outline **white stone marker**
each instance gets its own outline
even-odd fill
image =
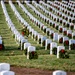
[[[66,50],[65,49],[65,47],[63,46],[58,46],[57,49],[57,58],[59,58],[59,51],[62,49]]]
[[[6,63],[0,63],[0,71],[9,71],[10,69],[10,64]]]
[[[57,41],[58,39],[58,33],[54,33],[53,41]]]
[[[0,40],[0,44],[2,44],[2,40]]]
[[[62,36],[64,35],[58,35],[58,41],[59,43],[60,38],[64,37]]]
[[[64,42],[64,41],[69,40],[69,38],[65,36],[64,38],[63,36],[63,44]]]
[[[67,75],[67,73],[66,72],[61,70],[56,70],[58,71],[54,71],[53,74],[54,75]]]
[[[57,47],[57,43],[53,42],[50,44],[51,49],[50,47],[50,54],[52,54],[52,49],[55,47]]]
[[[43,42],[44,41],[48,38],[44,36],[42,36],[41,39],[41,47]]]
[[[27,41],[27,39],[22,39],[21,42],[21,50],[25,49],[24,48],[24,43],[28,42]]]
[[[47,50],[47,45],[53,41],[49,39],[46,39],[45,50]]]
[[[24,43],[24,50],[27,48],[29,48],[27,47],[32,45],[29,43]]]
[[[36,51],[36,48],[33,46],[28,46],[27,55],[27,59],[29,59],[29,52]]]
[[[70,46],[71,44],[75,44],[75,40],[74,39],[70,39],[69,42],[69,50],[71,50]]]
[[[14,75],[16,74],[12,71],[2,71],[1,73],[0,71],[0,75]]]

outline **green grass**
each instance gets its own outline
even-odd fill
[[[1,13],[0,20],[0,34],[3,38],[4,44],[6,49],[1,51],[0,52],[0,63],[3,62],[9,63],[12,67],[13,65],[17,66],[26,67],[33,68],[37,68],[49,70],[59,70],[57,69],[68,71],[75,71],[75,51],[73,50],[69,50],[70,56],[70,58],[68,59],[57,59],[55,55],[50,55],[49,52],[51,51],[47,50],[44,50],[44,47],[41,47],[39,43],[38,45],[36,41],[32,41],[34,40],[30,37],[29,36],[28,41],[34,46],[36,46],[37,50],[37,51],[39,55],[38,59],[33,60],[32,58],[32,60],[28,60],[24,54],[24,52],[20,50],[18,50],[18,46],[15,41],[13,37],[12,38],[12,33],[9,29],[5,20],[4,14],[3,16],[2,14],[3,12],[0,4],[0,15]],[[22,24],[20,24],[20,23],[16,18],[16,16],[15,16],[13,11],[11,9],[9,5],[10,4],[6,4],[7,9],[8,13],[16,28],[19,32],[20,32],[20,31],[22,28]],[[23,18],[34,28],[36,29],[34,30],[38,30],[38,27],[34,27],[36,26],[31,22],[30,21],[28,17],[22,12],[21,8],[18,7],[18,5],[15,5],[17,9],[20,13]],[[39,30],[40,33],[44,35],[44,34],[43,32]],[[5,32],[7,31],[8,33]]]
[[[59,69],[67,71],[75,71],[75,67],[74,66],[75,62],[73,61],[75,61],[74,56],[75,58],[75,55],[71,55],[70,59],[57,59],[56,56],[52,55],[51,56],[49,55],[40,55],[38,59],[32,60],[34,59],[30,60],[26,59],[26,56],[22,55],[23,56],[19,55],[21,56],[17,55],[19,56],[1,56],[0,59],[1,61],[0,62],[6,62],[12,64],[10,65],[22,66],[20,67],[34,68],[38,68],[48,70],[59,70]],[[71,61],[72,61],[72,62],[71,63]]]
[[[10,49],[14,50],[18,48],[18,46],[15,40],[12,35],[12,33],[9,28],[8,29],[7,22],[5,20],[5,15],[4,17],[3,11],[1,7],[1,4],[0,7],[0,34],[2,37],[4,44],[6,52],[7,51],[12,50]],[[1,53],[1,52],[0,51],[0,53]],[[3,54],[4,54],[4,53],[3,52]]]

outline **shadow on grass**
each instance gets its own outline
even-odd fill
[[[37,45],[36,50],[45,50],[45,47],[42,47],[38,46]]]
[[[18,47],[12,47],[14,46],[9,47],[11,46],[6,46],[5,49],[1,50],[0,51],[0,56],[12,56],[19,55],[23,55],[23,51],[18,49]]]
[[[5,49],[3,50],[19,50],[18,47],[19,46],[5,46]]]

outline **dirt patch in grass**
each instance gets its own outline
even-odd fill
[[[32,68],[27,68],[21,67],[11,66],[11,71],[14,71],[16,75],[52,75],[53,71],[45,70],[38,69]],[[75,75],[75,72],[67,72],[67,75]]]

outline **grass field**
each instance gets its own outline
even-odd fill
[[[57,59],[55,55],[50,55],[49,50],[45,50],[43,46],[42,48],[40,44],[36,44],[38,43],[32,39],[31,36],[27,38],[30,43],[34,46],[36,47],[37,51],[39,56],[38,59],[32,60],[34,59],[30,60],[26,59],[26,56],[24,55],[24,51],[18,50],[18,46],[15,40],[12,35],[12,33],[8,27],[6,22],[5,19],[1,5],[0,3],[0,16],[1,14],[0,19],[0,34],[3,38],[4,43],[5,47],[5,50],[0,51],[0,62],[4,62],[9,63],[12,65],[25,67],[29,67],[45,69],[50,70],[55,70],[59,69],[67,71],[75,71],[75,52],[74,50],[70,51],[72,50],[69,51],[70,55],[70,58],[68,59]],[[9,4],[6,4],[7,11],[9,15],[17,30],[21,33],[22,25],[17,19]],[[35,24],[31,22],[29,18],[16,3],[15,6],[20,14],[32,27],[33,28],[38,32],[43,35],[47,36],[49,38],[47,35],[40,30],[39,29],[39,28],[35,26]],[[40,18],[36,16],[29,8],[24,5],[30,12],[31,13],[38,19]],[[42,19],[42,21],[40,20],[42,22],[46,25]]]

